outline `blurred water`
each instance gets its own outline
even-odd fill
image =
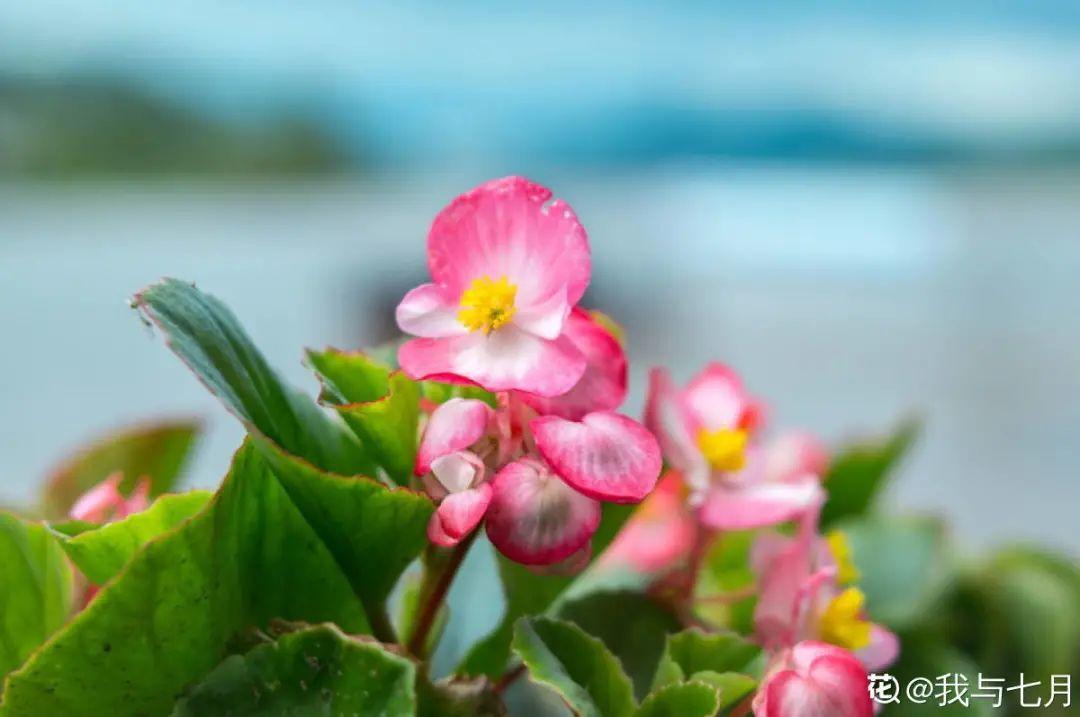
[[[646,367],[664,361],[683,379],[710,357],[731,362],[770,403],[775,424],[811,428],[832,441],[862,431],[885,429],[906,412],[926,417],[926,433],[889,497],[899,507],[949,513],[967,546],[1027,538],[1080,550],[1080,535],[1071,523],[1080,492],[1076,479],[1080,456],[1080,290],[1080,176],[1069,174],[948,174],[901,170],[702,166],[653,171],[633,179],[600,175],[540,176],[575,206],[592,235],[595,272],[590,302],[616,316],[630,330],[634,412],[639,411]],[[290,379],[314,391],[314,383],[300,361],[303,346],[359,346],[390,336],[392,307],[402,292],[425,276],[423,237],[431,217],[451,196],[482,178],[441,175],[366,183],[231,185],[164,184],[0,185],[0,503],[26,503],[45,471],[63,452],[112,427],[159,415],[192,414],[208,417],[210,431],[191,474],[195,485],[216,484],[241,436],[239,428],[125,305],[126,296],[164,274],[193,280],[231,305],[265,353]]]

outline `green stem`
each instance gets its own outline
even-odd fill
[[[474,531],[453,548],[441,566],[441,570],[433,581],[431,589],[421,596],[423,602],[406,647],[408,652],[419,659],[423,659],[428,637],[435,623],[437,616],[456,575],[479,531]],[[429,575],[424,578],[427,583]]]
[[[378,602],[380,603],[366,605],[366,610],[368,621],[372,631],[372,635],[379,641],[385,644],[394,644],[398,642],[398,637],[389,616],[385,602]]]

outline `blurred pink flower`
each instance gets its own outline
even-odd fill
[[[783,650],[803,640],[821,640],[852,651],[868,670],[880,670],[892,663],[899,653],[899,640],[891,631],[868,620],[865,610],[865,595],[856,587],[842,584],[857,579],[857,571],[850,561],[845,538],[837,532],[824,539],[817,535],[817,509],[804,518],[795,538],[768,532],[758,536],[751,555],[752,564],[758,576],[759,597],[754,616],[756,633],[761,644],[769,650]]]
[[[407,342],[399,351],[400,366],[413,378],[476,384],[492,392],[519,390],[550,398],[570,392],[585,371],[586,357],[563,330],[571,311],[581,298],[590,280],[590,252],[586,232],[569,206],[560,200],[551,201],[552,191],[518,176],[487,182],[457,198],[436,216],[428,236],[428,265],[433,281],[411,290],[397,307],[396,316],[400,329],[419,338]]]
[[[104,523],[120,520],[145,509],[149,502],[150,482],[148,478],[141,478],[127,498],[118,490],[124,476],[118,472],[112,474],[78,498],[69,511],[69,515],[72,519],[97,523]]]
[[[756,717],[871,717],[875,711],[869,694],[866,670],[850,652],[836,646],[814,641],[803,641],[777,654],[771,663],[765,678],[753,700],[753,712]]]
[[[684,495],[685,489],[677,473],[670,472],[664,476],[622,529],[602,558],[607,565],[624,565],[644,573],[659,573],[676,567],[690,555],[697,533],[694,517],[686,505]]]

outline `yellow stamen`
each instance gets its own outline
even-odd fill
[[[715,470],[724,471],[738,471],[745,465],[748,436],[747,431],[723,429],[712,431],[703,428],[698,434],[697,440],[699,448],[706,459]]]
[[[840,583],[851,584],[859,581],[861,574],[853,560],[851,546],[846,534],[839,530],[832,530],[825,535],[829,550],[837,565],[837,578]]]
[[[847,588],[829,602],[819,619],[819,633],[823,640],[849,650],[857,650],[869,646],[871,635],[871,624],[863,618],[865,599],[865,595],[858,588]]]
[[[461,308],[457,316],[459,321],[471,331],[481,330],[489,334],[509,321],[517,311],[514,303],[517,289],[516,285],[509,283],[504,275],[495,282],[489,276],[485,276],[473,280],[467,290],[462,294],[460,302]]]

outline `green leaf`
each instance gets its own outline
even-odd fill
[[[635,717],[713,717],[721,707],[716,688],[701,682],[690,682],[686,683],[669,685],[651,694],[645,699]]]
[[[197,421],[178,420],[149,424],[108,436],[71,457],[54,470],[45,487],[43,499],[43,513],[48,520],[59,520],[65,518],[77,499],[84,493],[118,471],[125,476],[120,489],[127,495],[136,480],[144,476],[150,478],[152,497],[167,492],[174,488],[187,460],[201,427]]]
[[[319,400],[337,411],[348,425],[371,451],[377,462],[398,485],[407,485],[412,474],[417,444],[420,388],[401,371],[393,371],[362,353],[345,353],[331,348],[322,352],[308,351],[308,360],[316,371],[323,387]]]
[[[314,715],[410,715],[416,712],[416,671],[412,660],[387,650],[377,643],[347,636],[334,625],[320,625],[285,634],[275,641],[255,648],[246,654],[228,657],[177,703],[172,713],[172,717],[222,717]]]
[[[328,416],[307,397],[284,385],[252,344],[227,308],[220,301],[176,280],[166,280],[137,295],[135,304],[164,330],[173,349],[246,426],[295,505],[329,549],[364,604],[371,626],[379,638],[389,642],[394,638],[384,603],[395,581],[426,543],[426,524],[433,509],[429,498],[404,490],[391,491],[373,480],[346,476],[359,472],[373,474],[374,466],[353,434]]]
[[[621,717],[633,714],[635,707],[631,683],[618,661],[599,640],[590,636],[573,624],[548,618],[522,618],[515,625],[512,647],[527,667],[532,679],[556,692],[574,712],[582,717]]]
[[[171,348],[191,369],[199,379],[251,432],[261,434],[290,454],[303,459],[322,469],[344,475],[374,475],[374,464],[355,437],[321,410],[311,399],[285,384],[257,350],[232,313],[222,302],[186,283],[173,279],[166,279],[136,294],[132,305],[163,331]]]
[[[696,678],[699,673],[744,673],[756,671],[755,663],[761,653],[760,648],[742,637],[731,633],[705,633],[695,627],[667,637],[666,648],[660,660],[653,683],[654,689]],[[732,680],[730,684],[737,684],[739,680]],[[723,698],[727,701],[728,695],[724,693]]]
[[[752,694],[757,686],[758,682],[755,678],[743,673],[733,672],[727,672],[719,673],[708,669],[689,675],[689,681],[705,683],[713,687],[717,690],[720,708],[724,709],[733,706]]]
[[[161,496],[147,509],[119,521],[86,529],[86,524],[63,524],[50,526],[64,550],[92,584],[103,585],[124,567],[144,544],[170,530],[202,509],[213,495],[206,491],[193,491],[188,493]]]
[[[385,601],[399,577],[427,544],[426,527],[434,508],[427,496],[404,489],[391,490],[373,480],[362,477],[346,477],[323,472],[288,455],[261,437],[255,439],[271,469],[301,513],[330,552],[362,601],[376,636],[387,642],[393,641],[393,633],[386,610]]]
[[[0,512],[0,678],[23,663],[32,652],[65,623],[72,606],[72,575],[65,556],[44,527],[23,520],[7,512]]]
[[[825,476],[825,486],[829,495],[821,516],[821,524],[826,527],[843,518],[861,515],[870,508],[888,476],[913,443],[918,433],[919,425],[917,421],[911,420],[902,423],[887,439],[866,441],[847,447],[835,456]]]
[[[556,606],[558,601],[578,579],[587,579],[587,574],[579,576],[541,575],[500,555],[498,555],[498,566],[506,602],[503,617],[495,629],[472,647],[458,667],[458,672],[472,676],[484,675],[494,679],[500,676],[507,664],[515,622],[521,616],[542,614]],[[611,542],[636,507],[632,505],[605,504],[600,525],[593,539],[593,563]]]
[[[711,625],[745,634],[753,632],[753,613],[758,599],[753,588],[756,578],[750,564],[750,553],[757,531],[747,531],[724,532],[714,539],[708,549],[694,589],[694,613]]]
[[[633,682],[636,695],[641,698],[648,692],[669,633],[678,632],[683,625],[671,611],[642,593],[629,591],[603,591],[590,594],[575,600],[569,600],[556,612],[559,618],[573,622],[589,634],[600,639],[611,652],[618,658]]]
[[[197,516],[147,544],[68,627],[57,634],[20,669],[9,676],[0,711],[3,717],[166,714],[180,690],[207,674],[227,655],[229,642],[249,627],[264,627],[275,619],[335,623],[351,634],[369,630],[362,606],[329,552],[271,474],[265,458],[248,442],[236,453],[231,470],[214,499]]]
[[[498,407],[495,395],[479,387],[433,381],[422,381],[420,385],[423,397],[428,400],[440,404],[454,398],[464,398],[481,400],[494,408]]]
[[[930,518],[867,518],[841,526],[851,543],[854,562],[861,574],[859,586],[866,595],[868,612],[873,619],[895,630],[903,630],[934,612],[936,604],[942,599],[951,579],[952,566],[945,548],[944,529],[940,521]]]

